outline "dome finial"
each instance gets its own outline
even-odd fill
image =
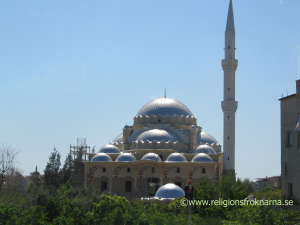
[[[165,89],[165,93],[164,98],[166,98],[166,87]]]

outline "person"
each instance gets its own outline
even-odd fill
[[[188,200],[192,200],[193,198],[193,192],[194,188],[190,179],[188,182],[188,185],[184,188],[185,194],[185,198]],[[191,223],[191,213],[192,209],[191,208],[191,204],[188,204],[188,224],[190,225]]]
[[[190,179],[188,182],[188,185],[184,188],[185,194],[185,198],[189,200],[192,200],[193,198],[193,192],[194,188]]]

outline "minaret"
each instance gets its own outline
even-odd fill
[[[221,106],[224,114],[223,149],[223,157],[224,163],[223,174],[227,176],[231,169],[235,174],[235,113],[238,107],[238,103],[235,99],[235,73],[238,63],[238,62],[235,58],[235,33],[233,13],[232,4],[232,0],[230,0],[225,35],[225,59],[222,60],[222,67],[224,71],[224,101],[221,102]]]

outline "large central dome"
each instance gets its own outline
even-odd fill
[[[137,114],[137,116],[142,116],[146,115],[148,116],[152,115],[157,116],[159,115],[164,116],[168,115],[172,116],[176,115],[180,116],[184,115],[185,116],[193,116],[192,112],[188,109],[185,105],[178,101],[170,98],[160,98],[152,101],[148,103],[144,106],[141,108]]]

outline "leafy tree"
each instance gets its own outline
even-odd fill
[[[20,152],[18,149],[10,147],[12,146],[10,145],[6,145],[4,143],[0,149],[0,171],[1,175],[0,190],[1,192],[1,188],[4,178],[4,177],[17,162],[17,157]]]
[[[48,162],[44,171],[44,183],[46,186],[50,186],[51,185],[57,187],[59,186],[61,177],[60,176],[59,169],[61,165],[60,159],[61,157],[59,152],[54,148],[54,150],[51,154],[49,158],[49,162]]]
[[[72,174],[74,170],[74,167],[72,159],[70,152],[66,157],[66,158],[65,162],[61,171],[61,183],[64,184],[70,179]]]
[[[249,178],[245,178],[243,181],[243,183],[246,188],[248,194],[255,192],[254,191],[254,187],[252,181],[251,182]]]
[[[258,192],[265,192],[272,191],[278,189],[278,187],[274,186],[268,186],[263,188]]]

